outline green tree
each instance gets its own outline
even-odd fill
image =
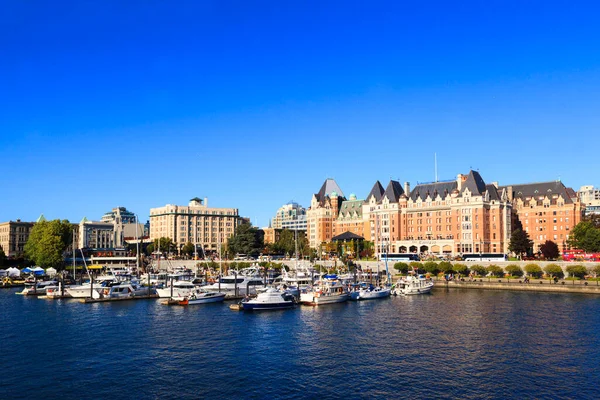
[[[561,267],[557,264],[549,264],[545,266],[544,271],[547,274],[552,277],[556,277],[560,279],[564,278],[564,273]]]
[[[401,262],[396,262],[394,265],[394,269],[398,271],[398,273],[402,274],[406,274],[407,273],[409,269],[409,265],[407,263]]]
[[[497,277],[501,277],[504,275],[504,271],[500,266],[491,264],[493,265],[489,265],[486,269],[490,276]]]
[[[145,251],[146,255],[150,255],[154,252],[155,248],[154,247],[154,243],[151,243],[146,246],[146,250]]]
[[[193,256],[192,255],[195,251],[195,247],[191,242],[187,242],[183,247],[181,251],[182,253],[183,254],[189,257]]]
[[[527,274],[535,278],[539,278],[542,274],[542,270],[539,266],[539,265],[532,263],[525,265],[524,269]]]
[[[470,268],[471,271],[477,275],[483,276],[487,274],[487,270],[484,266],[480,265],[472,265]]]
[[[575,226],[572,230],[567,241],[570,247],[583,250],[587,252],[600,252],[600,229],[595,227],[593,222],[587,221],[582,221]]]
[[[446,273],[446,274],[449,273],[455,272],[455,271],[452,264],[451,263],[446,261],[443,261],[439,263],[439,267],[438,265],[440,271]]]
[[[432,261],[428,261],[423,263],[422,267],[425,271],[425,272],[429,273],[433,275],[437,275],[440,271],[438,263]]]
[[[469,271],[469,270],[466,264],[458,263],[457,263],[453,265],[453,270],[457,273],[461,275],[467,275]]]
[[[295,236],[295,232],[291,230],[285,229],[280,232],[279,240],[274,244],[273,248],[276,253],[281,253],[293,257],[295,256],[296,243]]]
[[[545,243],[540,246],[540,250],[544,258],[548,260],[555,260],[560,256],[560,252],[557,244],[554,242],[550,240],[546,240]]]
[[[413,270],[418,273],[420,273],[424,271],[423,265],[419,262],[415,261],[413,261],[409,263],[409,267]]]
[[[588,274],[587,268],[585,266],[581,265],[570,265],[567,267],[567,271],[571,277],[572,276],[582,279]]]
[[[244,223],[239,225],[235,230],[234,235],[227,240],[227,249],[230,255],[241,254],[245,254],[255,256],[259,255],[264,246],[264,233],[255,227],[248,223]]]
[[[520,229],[515,229],[511,235],[509,246],[509,250],[514,253],[518,255],[529,254],[532,252],[533,245],[533,241],[530,240],[528,233]]]
[[[166,237],[162,237],[154,240],[153,244],[153,248],[161,253],[161,255],[165,254],[169,254],[174,252],[176,247],[171,238]]]
[[[54,220],[52,221],[41,221],[35,224],[25,245],[25,251],[27,258],[36,264],[43,267],[52,267],[59,270],[64,264],[64,259],[63,254],[66,249],[72,240],[72,225],[66,220]]]
[[[596,264],[592,270],[597,278],[600,277],[600,263]]]
[[[510,264],[505,268],[507,273],[511,275],[512,276],[520,277],[523,275],[523,271],[521,267],[519,265],[515,264]]]

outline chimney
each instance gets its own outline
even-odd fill
[[[204,199],[203,205],[206,207],[208,207],[208,199],[206,196]]]
[[[513,186],[511,185],[512,186],[507,186],[506,188],[508,199],[511,203],[513,200]]]
[[[459,192],[462,190],[463,175],[462,174],[458,174],[457,177],[457,188]]]
[[[410,183],[408,182],[404,182],[404,191],[407,196],[409,196],[410,192]]]

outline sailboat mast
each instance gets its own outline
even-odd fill
[[[76,278],[76,262],[75,257],[76,259],[75,246],[76,240],[75,229],[73,229],[73,245],[72,243],[73,249],[72,248],[73,254],[73,271],[74,275],[73,276],[73,280],[77,279]]]

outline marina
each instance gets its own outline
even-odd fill
[[[596,370],[600,344],[598,336],[591,333],[600,330],[600,305],[597,297],[573,294],[533,293],[472,290],[435,290],[429,295],[389,297],[378,301],[351,302],[264,312],[238,313],[229,311],[229,302],[203,305],[199,307],[164,307],[160,298],[138,301],[117,301],[83,304],[75,300],[42,301],[34,297],[16,296],[14,290],[0,291],[3,320],[18,326],[18,331],[2,326],[0,339],[7,349],[19,349],[0,358],[0,367],[13,372],[2,379],[5,398],[34,398],[36,392],[49,390],[60,382],[62,400],[108,397],[116,386],[124,384],[139,398],[170,398],[193,399],[218,393],[221,398],[270,398],[293,399],[314,398],[335,399],[345,392],[356,398],[596,398]],[[411,396],[398,395],[398,387],[411,387]],[[34,369],[28,360],[35,354],[40,355]]]

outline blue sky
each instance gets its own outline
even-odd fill
[[[599,7],[595,2],[509,1],[420,2],[284,1],[164,1],[26,2],[9,0],[0,3],[0,165],[2,170],[0,220],[35,220],[42,212],[48,219],[98,219],[113,207],[125,206],[145,221],[151,207],[187,203],[191,197],[208,197],[210,207],[236,207],[256,225],[265,227],[277,208],[293,199],[306,207],[327,177],[334,177],[344,192],[365,198],[376,179],[386,185],[390,178],[415,184],[434,180],[434,156],[437,152],[439,179],[448,179],[477,168],[486,182],[521,183],[561,179],[567,186],[600,185],[598,147],[600,96]]]

